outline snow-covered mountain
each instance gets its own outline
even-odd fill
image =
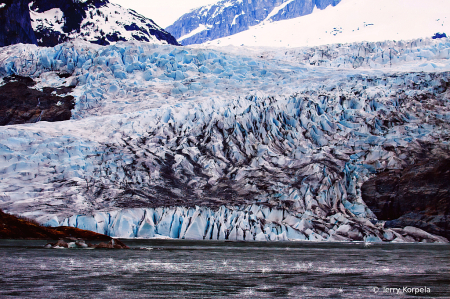
[[[442,0],[432,0],[428,1],[414,0],[342,0],[337,6],[328,6],[321,10],[316,8],[311,14],[292,19],[273,22],[269,20],[255,24],[246,30],[236,34],[209,41],[203,40],[208,45],[220,45],[282,47],[292,47],[315,46],[338,43],[347,43],[368,41],[373,42],[388,40],[405,40],[438,36],[450,33],[450,1]],[[181,43],[185,41],[180,37]]]
[[[102,45],[106,45],[120,41],[135,40],[156,43],[166,43],[176,45],[178,44],[174,37],[155,24],[152,20],[145,17],[130,9],[126,9],[116,4],[111,3],[107,0],[86,0],[82,1],[70,0],[59,1],[35,0],[30,5],[30,12],[32,21],[32,25],[36,33],[39,45],[54,45],[63,41],[79,38]]]
[[[312,13],[315,8],[319,9],[323,9],[329,6],[336,6],[341,0],[233,0],[222,0],[214,4],[201,7],[185,14],[171,25],[165,29],[175,36],[183,45],[198,44],[232,35],[247,30],[253,26],[266,22],[276,21],[294,18]]]
[[[114,45],[102,46],[80,41],[72,41],[50,48],[25,45],[15,45],[0,49],[0,84],[6,84],[6,77],[13,75],[28,77],[34,81],[34,89],[73,87],[74,107],[71,120],[56,123],[44,122],[0,127],[0,208],[9,212],[28,216],[50,225],[66,224],[123,237],[156,237],[211,239],[281,240],[446,241],[409,225],[389,229],[364,202],[362,188],[365,181],[385,172],[405,169],[427,158],[428,152],[438,159],[448,159],[450,124],[449,95],[450,41],[446,38],[438,40],[426,39],[393,42],[361,43],[294,49],[252,49],[244,53],[241,46],[217,50],[133,42],[119,42]],[[430,214],[432,224],[439,228],[446,215],[445,208]],[[431,195],[422,211],[436,206]]]
[[[178,45],[176,39],[157,25],[151,20],[130,9],[123,8],[106,0],[63,0],[59,1],[39,0],[32,1],[18,1],[24,5],[19,5],[13,1],[6,1],[0,11],[8,20],[20,14],[24,19],[19,29],[13,26],[7,26],[4,31],[0,33],[0,38],[8,33],[24,37],[18,40],[4,37],[5,41],[2,45],[7,45],[19,42],[34,43],[43,46],[53,46],[74,39],[82,39],[96,44],[107,45],[120,41],[136,40],[154,43]],[[27,39],[27,36],[21,33],[20,28],[30,28],[30,23],[35,35]],[[25,5],[29,2],[28,7]]]

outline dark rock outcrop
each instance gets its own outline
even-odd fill
[[[432,39],[438,39],[445,38],[447,37],[446,33],[440,33],[439,32],[435,33],[432,37]]]
[[[154,38],[161,41],[165,41],[170,44],[178,45],[175,38],[156,24],[152,20],[141,15],[132,10],[123,8],[106,0],[89,0],[85,1],[65,0],[56,1],[42,0],[34,0],[30,8],[32,12],[32,23],[34,24],[36,37],[40,46],[53,46],[66,41],[76,38],[80,38],[101,45],[108,45],[112,42],[131,40],[136,40],[149,42]],[[62,16],[55,16],[54,20],[45,19],[39,18],[39,13],[47,12],[52,9],[57,9],[62,12]],[[116,29],[110,31],[103,31],[108,27]],[[120,16],[118,20],[114,18]]]
[[[84,1],[72,0],[62,0],[58,1],[42,0],[31,1],[27,0],[3,0],[4,6],[0,8],[0,46],[6,46],[19,43],[29,43],[41,46],[54,46],[60,43],[77,38],[86,40],[93,43],[104,45],[108,45],[112,42],[131,40],[136,40],[149,42],[157,40],[165,41],[169,44],[179,45],[175,38],[156,24],[152,20],[141,15],[132,10],[123,8],[106,0],[88,0]]]
[[[102,242],[97,245],[92,246],[96,249],[129,249],[129,247],[119,240],[117,239],[112,239],[107,243]]]
[[[204,28],[206,29],[182,40],[181,44],[186,45],[203,43],[212,40],[231,35],[247,30],[250,26],[254,26],[265,20],[270,21],[276,21],[294,18],[306,15],[312,13],[314,8],[324,9],[330,5],[334,6],[338,4],[341,0],[295,0],[291,1],[287,0],[246,0],[242,1],[234,0],[224,0],[212,5],[204,6],[185,14],[165,29],[179,39],[198,28]]]
[[[62,247],[67,248],[68,248],[68,243],[63,240],[58,240],[58,241],[54,246]]]
[[[111,237],[93,232],[72,227],[60,227],[52,228],[43,226],[33,220],[8,214],[0,210],[0,239],[37,239],[60,240],[59,245],[57,246],[65,247],[64,243],[68,244],[65,240],[71,238],[80,238],[84,240],[111,240]]]
[[[414,157],[417,162],[402,169],[381,172],[364,183],[361,189],[363,199],[379,220],[386,220],[385,227],[398,227],[413,226],[418,227],[430,233],[450,238],[450,156],[446,150],[434,150],[425,148],[420,155],[415,154]]]
[[[0,3],[4,3],[4,7],[0,8],[0,47],[19,43],[30,44],[37,44],[37,40],[31,24],[29,8],[28,7],[29,0],[4,0]]]
[[[0,86],[0,126],[7,125],[28,123],[32,123],[40,121],[47,121],[51,122],[67,120],[71,119],[71,111],[74,107],[74,97],[69,95],[63,96],[58,96],[61,94],[68,94],[74,87],[63,87],[59,88],[45,87],[42,91],[31,88],[35,84],[34,80],[28,77],[12,76],[2,78],[6,84]]]

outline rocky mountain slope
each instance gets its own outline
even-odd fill
[[[4,0],[0,2],[0,47],[18,43],[35,44],[37,43],[36,37],[33,29],[31,25],[31,21],[28,6],[29,0]]]
[[[216,3],[216,4],[204,6],[185,14],[170,26],[165,29],[175,36],[183,45],[198,44],[235,34],[247,30],[251,27],[261,23],[295,18],[313,13],[314,8],[323,9],[329,6],[336,6],[341,0],[256,0],[252,1],[246,0],[223,0]]]
[[[201,41],[206,45],[224,46],[228,45],[241,46],[288,47],[320,46],[328,44],[362,42],[376,42],[386,40],[407,40],[428,37],[440,37],[450,33],[450,21],[447,13],[450,9],[450,2],[441,0],[432,0],[425,2],[420,0],[400,1],[381,0],[377,1],[367,0],[343,0],[335,6],[330,5],[322,10],[316,9],[313,13],[300,17],[272,22],[261,22],[250,27],[246,30],[235,34],[208,41]],[[183,43],[183,36],[178,39]]]
[[[135,40],[163,44],[178,44],[175,38],[157,25],[151,20],[130,9],[125,9],[118,5],[111,3],[107,0],[92,0],[80,1],[74,0],[50,1],[46,0],[24,1],[11,1],[7,0],[0,10],[3,19],[8,20],[5,24],[1,23],[4,28],[0,33],[0,47],[21,42],[38,44],[40,46],[54,46],[60,43],[78,38],[97,44],[108,45],[120,41]]]
[[[79,41],[69,42],[51,48],[17,45],[0,49],[0,74],[3,86],[11,75],[33,78],[35,89],[75,86],[70,93],[75,103],[71,119],[56,124],[47,122],[0,127],[0,208],[55,226],[63,224],[123,237],[146,237],[159,236],[202,239],[291,240],[440,241],[446,241],[408,224],[392,228],[377,220],[376,197],[366,204],[363,195],[364,182],[386,172],[403,171],[407,174],[422,159],[416,154],[429,151],[448,152],[450,123],[449,99],[450,43],[448,39],[348,44],[289,50],[283,49],[253,49],[243,54],[240,47],[216,50],[122,41],[112,46],[100,46]],[[57,74],[70,74],[66,79]],[[436,184],[429,188],[441,188]]]

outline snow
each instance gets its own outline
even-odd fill
[[[218,4],[217,6],[215,5],[212,6],[215,10],[213,15],[209,18],[213,19],[218,15],[223,12],[226,8],[231,7],[235,4],[233,0],[223,0],[217,3]]]
[[[71,39],[83,39],[92,42],[96,42],[100,38],[115,34],[120,38],[131,41],[134,40],[143,40],[157,44],[168,44],[165,40],[158,40],[156,36],[150,34],[148,29],[159,30],[163,30],[150,20],[132,10],[123,8],[119,5],[112,3],[108,3],[97,8],[91,4],[86,11],[86,17],[82,20],[79,31],[74,30],[68,34]],[[29,4],[30,9],[31,23],[34,30],[41,30],[46,29],[56,31],[63,32],[64,20],[63,12],[58,8],[51,9],[43,12],[39,12],[31,10],[32,3]],[[109,41],[110,44],[115,44],[115,41]],[[136,30],[137,26],[141,29]]]
[[[63,27],[65,22],[64,19],[64,15],[60,8],[54,8],[47,11],[41,13],[31,10],[30,9],[31,24],[34,30],[41,30],[44,28],[52,29],[54,31],[63,32]],[[32,3],[28,4],[31,8]]]
[[[87,17],[81,22],[81,28],[92,32],[97,31],[103,32],[104,34],[117,32],[119,35],[127,40],[135,40],[134,36],[139,32],[130,30],[124,30],[124,26],[129,26],[134,23],[145,28],[141,21],[144,17],[132,11],[123,8],[119,5],[110,3],[108,5],[102,6],[99,8],[93,8],[86,13]],[[159,41],[156,37],[139,34],[142,37],[150,38],[150,42],[154,43],[163,44],[167,42],[163,41]],[[79,33],[72,36],[75,38],[83,36],[84,32]],[[154,24],[149,25],[155,29],[158,27]],[[99,13],[96,13],[98,9]]]
[[[269,21],[270,19],[271,18],[277,14],[278,14],[278,12],[282,10],[289,4],[295,0],[289,0],[276,7],[272,10],[264,20],[263,22],[265,21]]]
[[[204,18],[205,15],[206,17],[209,10],[210,10],[213,5],[214,4],[207,4],[209,5],[201,6],[197,8],[192,9],[191,11],[195,11],[195,10],[199,9],[199,14],[201,13]]]
[[[237,24],[236,20],[240,17],[240,16],[245,14],[245,12],[240,13],[242,14],[235,15],[235,18],[234,16],[231,26],[232,24],[232,26]]]
[[[378,1],[368,0],[342,0],[336,7],[330,6],[323,10],[315,9],[312,14],[292,19],[279,21],[271,23],[261,23],[237,34],[204,43],[204,45],[218,45],[223,46],[230,45],[241,46],[292,47],[315,46],[338,43],[349,43],[366,41],[373,42],[388,40],[407,40],[417,38],[431,37],[437,32],[450,32],[450,20],[447,12],[450,10],[450,2],[439,0],[424,1],[416,0],[382,0]],[[273,15],[278,7],[269,14],[267,21]],[[281,5],[286,5],[289,1]]]
[[[211,27],[206,26],[202,24],[200,24],[199,27],[198,27],[187,34],[183,36],[178,39],[179,42],[194,35],[198,33],[209,29]]]

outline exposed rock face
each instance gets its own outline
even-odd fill
[[[434,148],[430,145],[424,145],[421,152],[413,154],[413,159],[417,162],[402,169],[381,172],[364,183],[362,187],[362,198],[380,220],[387,220],[385,227],[394,227],[415,226],[423,229],[431,233],[440,235],[449,238],[450,234],[449,222],[450,218],[450,157],[448,149]]]
[[[29,0],[3,0],[4,6],[0,8],[0,47],[18,43],[33,44],[37,44],[36,36],[31,25],[30,14],[28,8],[28,4]]]
[[[32,1],[30,8],[32,23],[39,45],[44,46],[53,46],[62,42],[76,38],[80,38],[97,44],[106,45],[119,41],[134,40],[159,43],[178,44],[175,38],[157,25],[151,20],[139,14],[132,10],[123,8],[106,0],[89,0],[85,1],[65,0],[58,1],[40,0]]]
[[[111,237],[93,232],[73,227],[60,227],[52,228],[43,226],[36,222],[29,219],[8,214],[0,210],[0,239],[59,239],[82,238],[88,240],[111,240]],[[59,245],[65,246],[62,240]]]
[[[64,87],[58,88],[44,87],[42,91],[31,88],[35,83],[31,78],[12,75],[3,79],[6,83],[0,87],[0,126],[5,125],[28,123],[32,123],[40,121],[48,121],[52,122],[57,121],[69,120],[71,116],[71,111],[74,107],[74,100],[73,96],[59,96],[59,94],[65,94],[71,91],[73,87]]]
[[[197,44],[238,33],[258,24],[263,21],[276,21],[293,18],[310,14],[315,7],[323,9],[330,5],[336,6],[341,0],[242,0],[224,0],[212,5],[203,6],[184,15],[173,24],[165,29],[174,35],[184,45]]]
[[[0,47],[20,43],[32,43],[41,46],[54,46],[60,43],[77,38],[86,40],[96,44],[107,45],[118,41],[135,40],[157,43],[178,45],[176,39],[157,25],[151,20],[131,10],[123,8],[106,0],[88,0],[84,1],[70,0],[53,1],[45,0],[21,0],[17,1],[7,0],[4,7],[0,8]]]
[[[92,246],[97,249],[129,249],[129,247],[119,240],[115,239],[112,239],[107,243],[102,242],[97,245]]]
[[[58,241],[54,246],[66,248],[68,248],[68,243],[63,240],[58,240]]]

